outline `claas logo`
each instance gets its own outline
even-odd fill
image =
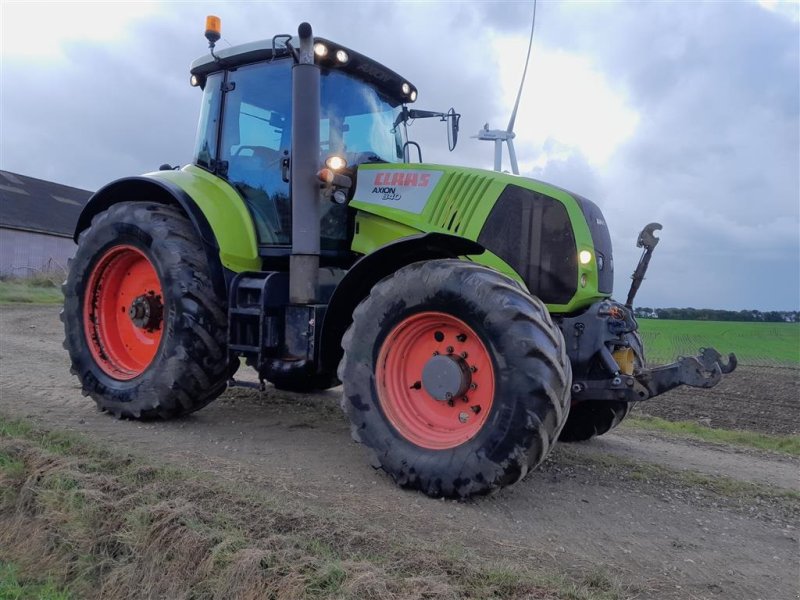
[[[428,187],[430,180],[430,174],[417,172],[379,172],[375,174],[374,186],[393,186],[416,187]]]

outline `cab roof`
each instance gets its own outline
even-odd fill
[[[407,80],[392,70],[364,55],[324,38],[314,37],[314,44],[324,44],[328,50],[324,57],[316,56],[317,63],[322,67],[342,70],[370,84],[387,96],[395,99],[400,103],[413,102],[416,97],[417,88]],[[215,72],[257,62],[274,59],[289,58],[292,54],[284,44],[287,37],[278,36],[277,38],[256,41],[234,46],[216,51],[217,61],[210,53],[191,62],[190,72],[203,82],[208,75]],[[344,64],[338,61],[335,56],[339,50],[345,50],[348,59]],[[294,37],[289,40],[296,49],[299,45],[298,38]],[[410,92],[404,94],[402,88],[404,83],[408,84]]]

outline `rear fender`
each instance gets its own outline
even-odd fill
[[[224,181],[191,165],[180,171],[160,171],[141,176],[119,179],[105,186],[93,195],[79,216],[74,235],[76,243],[81,232],[89,227],[94,216],[120,202],[146,201],[167,204],[179,207],[192,223],[206,251],[216,293],[226,296],[226,273],[259,270],[261,266],[253,221],[239,195]]]

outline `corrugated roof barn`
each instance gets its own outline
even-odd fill
[[[43,273],[51,273],[65,270],[68,259],[73,256],[76,249],[72,236],[79,214],[91,195],[89,191],[0,170],[0,276],[10,276],[27,277]]]

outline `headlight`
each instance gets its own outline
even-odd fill
[[[579,261],[582,265],[586,265],[590,263],[592,259],[592,254],[591,252],[586,250],[582,250],[579,254]]]
[[[319,57],[325,57],[328,53],[328,48],[324,44],[318,42],[318,43],[314,44],[314,53]]]
[[[343,64],[347,62],[349,60],[349,56],[345,50],[341,49],[336,52],[336,58],[339,62]]]
[[[342,156],[332,155],[327,158],[325,162],[326,166],[332,170],[337,171],[346,167],[347,166],[347,162]]]

